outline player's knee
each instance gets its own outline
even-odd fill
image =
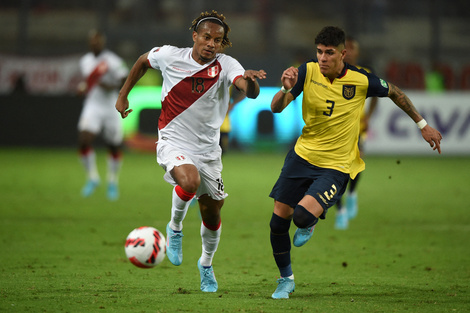
[[[211,198],[208,194],[205,194],[200,196],[198,200],[200,209],[201,217],[204,223],[210,225],[219,225],[221,218],[221,209],[224,203],[224,199],[220,200],[215,200]]]
[[[86,155],[92,151],[93,149],[91,145],[79,145],[79,153],[82,155]]]
[[[196,171],[196,174],[189,173],[191,174],[185,173],[183,174],[178,176],[177,181],[178,184],[185,192],[190,193],[195,193],[198,189],[201,182],[201,180],[199,175]]]
[[[314,225],[318,222],[318,218],[316,217],[301,205],[297,205],[294,211],[293,217],[293,221],[295,225],[299,228],[305,228],[310,227]]]
[[[91,146],[93,143],[95,136],[96,135],[88,131],[80,131],[78,137],[79,146],[81,147],[84,146]]]
[[[183,167],[175,167],[171,173],[173,177],[181,188],[187,192],[191,193],[195,193],[200,186],[201,180],[199,173],[195,167],[186,167],[186,171]]]
[[[120,158],[122,154],[122,152],[120,148],[120,146],[114,145],[109,145],[108,148],[108,150],[111,156],[116,159]]]
[[[280,217],[277,215],[273,213],[270,223],[270,228],[272,233],[276,234],[280,234],[287,233],[289,230],[291,221]]]

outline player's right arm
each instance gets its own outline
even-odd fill
[[[281,90],[277,92],[273,98],[271,105],[271,109],[273,113],[279,113],[283,111],[287,106],[295,97],[289,92],[284,92],[293,88],[297,82],[298,78],[298,69],[294,67],[290,67],[284,71],[281,77],[281,81],[285,91]]]
[[[121,89],[115,106],[118,112],[120,112],[122,118],[128,117],[126,116],[134,110],[129,109],[129,105],[128,96],[130,92],[135,85],[139,80],[146,72],[150,66],[148,62],[148,52],[139,57],[131,69],[129,74],[124,84]]]
[[[389,92],[388,97],[401,109],[416,123],[424,120],[415,107],[411,101],[403,91],[395,85],[388,83],[389,87]],[[426,124],[421,130],[422,137],[428,142],[430,146],[433,150],[437,150],[440,155],[441,152],[440,143],[442,136],[440,132],[432,127]]]

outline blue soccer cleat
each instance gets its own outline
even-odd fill
[[[280,277],[282,278],[277,280],[278,285],[275,291],[272,295],[273,300],[274,299],[289,299],[289,294],[293,293],[295,289],[295,284],[293,279]]]
[[[116,183],[110,183],[108,184],[107,195],[108,199],[114,201],[118,199],[119,197],[119,191],[118,187]]]
[[[310,226],[312,227],[304,228],[298,228],[295,233],[294,235],[293,242],[294,246],[298,247],[302,246],[312,237],[314,229],[314,226]]]
[[[168,223],[166,229],[167,236],[166,239],[166,253],[170,261],[173,265],[178,266],[182,263],[183,258],[182,249],[182,239],[183,235],[182,231],[173,231],[170,227],[170,223]]]
[[[81,193],[83,197],[88,197],[92,195],[95,191],[99,184],[99,181],[89,180],[88,180],[83,188],[82,187]]]
[[[349,222],[348,219],[348,212],[344,208],[342,209],[337,211],[335,221],[335,229],[342,230],[346,230],[348,227]]]
[[[214,272],[212,266],[208,267],[205,267],[200,264],[200,258],[197,263],[197,266],[200,272],[201,284],[201,291],[206,292],[216,292],[218,289],[218,284],[215,278]]]
[[[356,193],[352,193],[348,195],[346,202],[346,207],[349,220],[350,219],[354,219],[357,215],[358,211],[357,199],[357,195]]]

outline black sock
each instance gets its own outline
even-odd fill
[[[337,209],[338,211],[342,209],[342,196],[336,203]]]
[[[360,176],[360,172],[355,178],[356,179],[350,179],[349,184],[349,192],[352,193],[354,192]]]
[[[291,260],[290,256],[291,244],[289,233],[290,223],[291,221],[282,218],[273,213],[272,218],[270,222],[270,230],[271,228],[270,236],[271,244],[273,251],[273,255],[276,263],[279,269],[281,277],[287,277],[293,274],[291,266]]]

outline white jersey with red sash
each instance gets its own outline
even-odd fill
[[[237,79],[243,75],[245,71],[238,61],[226,54],[218,54],[214,60],[204,65],[200,65],[192,57],[192,48],[179,48],[167,45],[160,47],[155,47],[149,52],[148,61],[150,66],[161,71],[163,76],[162,95],[162,111],[158,122],[159,140],[164,140],[170,144],[196,154],[200,154],[215,150],[219,146],[220,129],[228,109],[229,99],[229,87]]]
[[[91,51],[84,55],[80,60],[80,67],[82,75],[87,80],[87,91],[88,91],[85,102],[85,105],[107,106],[113,110],[118,96],[120,85],[128,74],[128,69],[123,59],[114,53],[108,50],[104,50],[96,57]],[[110,91],[99,86],[98,82],[102,82],[108,85],[113,85],[117,87],[114,90]]]

